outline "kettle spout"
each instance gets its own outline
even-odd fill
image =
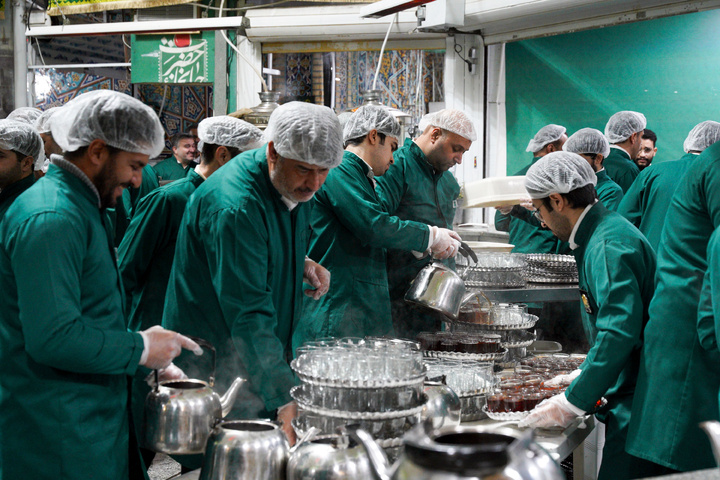
[[[221,406],[222,410],[222,416],[223,418],[227,416],[235,402],[238,393],[240,388],[246,381],[244,378],[237,377],[233,382],[229,388],[225,393],[220,399]]]
[[[720,465],[720,422],[714,421],[707,421],[699,423],[699,426],[705,431],[708,436],[710,440],[714,456],[717,464]]]
[[[378,480],[391,480],[391,476],[388,459],[384,452],[367,432],[359,428],[359,425],[349,425],[345,427],[350,436],[363,447],[367,454],[371,468],[374,474],[374,478]]]

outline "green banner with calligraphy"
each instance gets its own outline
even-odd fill
[[[149,8],[190,3],[196,0],[49,0],[48,5],[47,13],[52,16],[95,12],[108,10]],[[1,3],[6,0],[0,0]]]
[[[5,18],[5,0],[0,0],[0,20],[4,20]]]
[[[197,34],[132,35],[131,64],[131,83],[188,84],[205,84],[214,83],[215,31],[207,31]]]

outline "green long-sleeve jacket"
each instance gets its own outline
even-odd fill
[[[164,327],[204,338],[217,347],[217,383],[219,392],[224,392],[235,377],[242,376],[250,381],[242,389],[231,415],[235,418],[263,418],[291,400],[289,389],[297,383],[287,361],[291,358],[291,336],[300,318],[302,303],[302,279],[309,234],[309,204],[300,202],[291,212],[270,182],[266,157],[266,147],[242,153],[223,167],[224,171],[208,178],[196,191],[188,203],[179,231],[174,262],[168,285],[163,320]],[[190,376],[209,375],[209,369],[192,371],[197,359],[181,361],[180,365]]]
[[[132,218],[139,201],[152,191],[159,187],[159,182],[158,177],[153,167],[148,164],[143,168],[142,173],[141,185],[137,188],[132,187],[128,188],[123,191],[122,199],[124,204],[125,210],[129,218]]]
[[[589,210],[579,226],[574,240],[579,246],[572,252],[578,265],[579,285],[584,307],[582,311],[583,325],[591,347],[582,368],[582,373],[566,391],[566,396],[571,403],[586,411],[592,411],[600,397],[607,397],[608,403],[598,416],[602,419],[604,411],[614,410],[615,415],[623,420],[622,429],[628,425],[642,342],[642,331],[648,319],[648,307],[654,291],[655,254],[645,238],[628,222],[621,216],[609,210],[599,201]]]
[[[174,155],[172,155],[167,158],[159,162],[152,167],[160,181],[174,181],[185,177],[189,171],[194,168],[195,164],[191,162],[188,166],[184,167],[178,162]]]
[[[393,335],[386,267],[385,247],[423,252],[428,245],[429,230],[426,225],[410,221],[403,221],[387,213],[380,203],[369,174],[371,168],[354,153],[346,151],[341,164],[329,173],[325,183],[314,198],[311,218],[312,234],[308,256],[331,272],[330,291],[318,301],[305,296],[302,321],[295,333],[293,345],[298,346],[304,342],[323,337]]]
[[[560,242],[554,234],[548,229],[543,229],[538,222],[526,221],[533,215],[524,208],[520,207],[515,209],[513,213],[505,215],[496,210],[495,217],[495,228],[501,231],[505,231],[509,233],[509,243],[515,246],[512,251],[515,253],[560,253],[565,254],[569,253],[569,248],[566,243]],[[516,177],[525,175],[531,166],[537,162],[541,157],[534,157],[531,163],[516,173]]]
[[[161,324],[166,291],[174,256],[179,227],[189,199],[204,179],[193,170],[189,172],[187,177],[154,190],[140,201],[118,250],[119,266],[125,291],[126,307],[129,328],[134,331],[144,330],[152,326]]]
[[[394,153],[394,163],[385,175],[377,179],[376,190],[382,204],[388,213],[401,219],[452,229],[460,188],[451,171],[436,172],[428,162],[422,150],[411,140],[407,139],[402,147]],[[420,259],[415,258],[409,251],[388,248],[387,257],[388,280],[391,301],[401,302],[411,282],[416,276],[418,272],[432,261],[430,256]],[[395,333],[401,336],[412,338],[423,329],[434,328],[437,321],[424,320],[407,309],[402,309],[403,315],[410,315],[400,323],[410,326]],[[456,264],[452,258],[442,262],[454,269]],[[396,328],[398,323],[394,317]]]
[[[29,188],[35,183],[34,175],[31,173],[30,175],[10,185],[1,191],[0,192],[0,221],[4,217],[5,213],[17,198],[21,194]]]
[[[608,210],[617,211],[620,203],[623,197],[623,191],[607,174],[606,170],[602,170],[596,173],[597,180],[596,189],[598,198]]]
[[[680,160],[655,164],[649,168],[645,168],[636,179],[621,201],[618,212],[641,230],[657,253],[666,215],[674,193],[693,159],[698,157],[694,154],[686,154]]]
[[[697,423],[706,420],[720,420],[718,403],[713,401],[720,389],[720,353],[702,348],[697,331],[697,317],[703,279],[707,269],[706,253],[710,236],[720,224],[720,143],[715,143],[692,161],[673,196],[667,215],[658,250],[657,287],[649,311],[650,319],[644,333],[645,338],[627,446],[628,453],[674,469],[683,471],[714,467],[715,463],[708,441]]]
[[[718,350],[718,344],[717,340],[720,332],[720,229],[716,229],[710,238],[707,249],[707,260],[708,266],[703,283],[698,312],[698,335],[701,346],[707,350]]]
[[[69,162],[54,160],[46,176],[9,209],[0,227],[0,343],[0,432],[0,476],[4,479],[73,479],[84,478],[111,479],[128,478],[128,447],[127,376],[135,373],[143,350],[141,334],[128,332],[125,327],[121,286],[111,237],[105,227],[97,193],[79,169]]]
[[[623,192],[627,192],[640,172],[638,167],[634,163],[627,152],[623,148],[611,146],[609,156],[603,160],[603,165],[609,177],[622,188]]]

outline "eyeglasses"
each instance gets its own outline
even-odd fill
[[[535,210],[533,213],[534,217],[539,221],[542,223],[544,221],[541,215],[539,210]]]

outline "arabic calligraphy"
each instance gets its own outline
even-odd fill
[[[163,83],[200,83],[208,81],[208,42],[204,39],[197,41],[197,43],[187,46],[177,47],[172,38],[163,37],[159,46],[160,55],[158,57],[159,77],[159,81]]]

